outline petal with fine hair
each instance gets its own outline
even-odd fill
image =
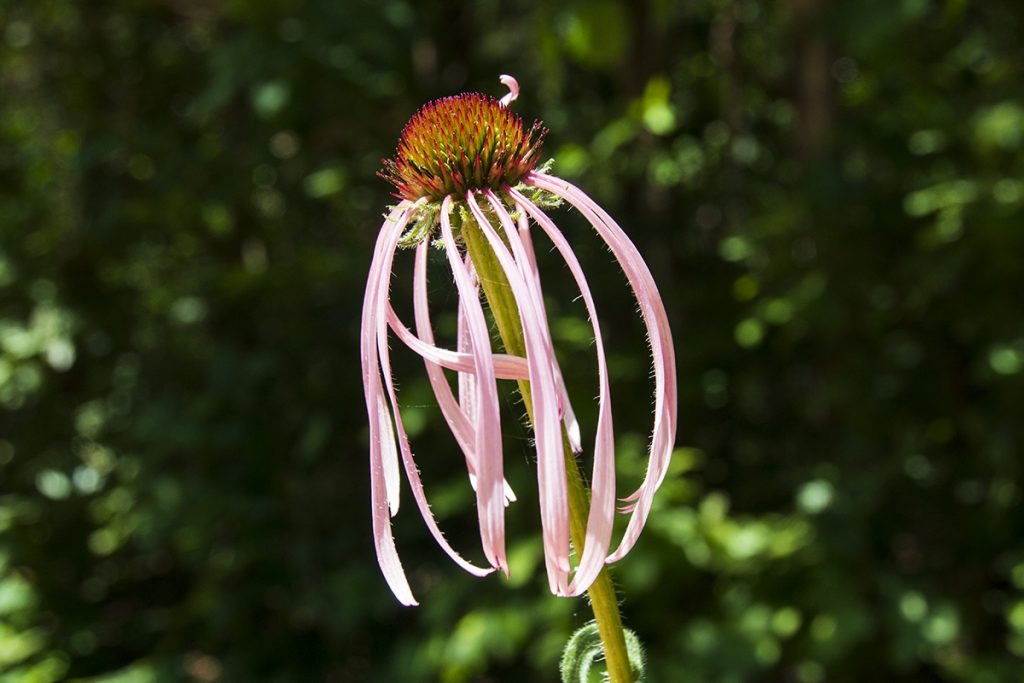
[[[519,192],[509,188],[505,190],[511,196],[520,212],[533,218],[550,239],[568,267],[583,297],[593,331],[597,356],[599,381],[599,414],[595,443],[593,471],[591,481],[591,504],[588,518],[586,538],[579,565],[568,590],[568,595],[579,595],[591,585],[603,568],[610,545],[614,522],[615,504],[615,477],[614,436],[608,370],[596,306],[582,267],[568,242],[552,220],[534,204]],[[496,198],[492,198],[492,205],[504,212]]]
[[[471,421],[475,422],[477,413],[475,398],[477,390],[475,374],[468,372],[459,372],[457,380],[459,403],[463,408],[467,416]],[[456,347],[459,352],[466,353],[470,352],[472,347],[466,315],[467,302],[460,300],[457,315],[457,338]],[[479,282],[471,261],[467,259],[467,268],[470,274],[473,285],[475,299],[479,302]],[[528,378],[528,368],[523,357],[524,379]]]
[[[618,547],[608,558],[609,563],[622,558],[634,545],[647,519],[655,492],[665,477],[674,445],[676,429],[677,391],[674,350],[666,312],[653,277],[635,246],[618,224],[599,206],[578,188],[564,180],[543,173],[531,172],[526,179],[526,183],[547,191],[563,199],[578,210],[590,223],[613,252],[625,274],[637,300],[646,326],[651,347],[655,378],[655,415],[652,435],[650,460],[645,478],[639,489],[627,499],[636,501],[625,533]]]
[[[361,324],[361,363],[370,430],[370,458],[372,522],[375,550],[379,565],[387,583],[398,600],[405,605],[417,605],[396,550],[390,523],[390,496],[386,482],[386,471],[382,451],[382,442],[386,435],[382,433],[381,405],[383,401],[376,341],[377,317],[383,271],[387,268],[397,246],[397,241],[409,219],[410,203],[404,202],[388,216],[380,230],[365,290]]]
[[[455,351],[435,346],[431,335],[429,340],[420,328],[417,329],[418,335],[413,333],[401,320],[389,303],[387,314],[388,325],[408,348],[428,362],[459,373],[472,376],[475,372],[475,368],[472,354],[461,350]],[[495,371],[497,379],[526,379],[528,375],[526,359],[519,356],[507,354],[493,354]]]
[[[580,427],[569,396],[559,364],[555,361],[553,366],[559,393],[559,413],[563,420],[570,447],[574,453],[582,453],[581,432]],[[511,232],[516,232],[526,256],[526,261],[519,267],[525,277],[533,278],[537,291],[542,291],[536,258],[533,248],[525,213],[520,212],[518,222],[518,231],[505,228]],[[489,195],[488,200],[493,201]]]
[[[538,303],[539,293],[531,289],[531,282],[522,276],[516,261],[477,203],[472,193],[467,193],[466,200],[473,216],[488,242],[506,276],[516,301],[523,330],[533,398],[533,416],[538,462],[538,482],[546,566],[551,591],[563,596],[568,588],[569,560],[569,520],[566,469],[561,433],[561,422],[558,415],[558,395],[552,368],[552,351],[546,337],[546,320]]]
[[[449,216],[453,200],[448,196],[443,200],[440,218],[442,235],[460,299],[466,308],[466,318],[476,370],[476,404],[477,502],[482,544],[488,560],[507,574],[508,568],[505,547],[503,476],[503,466],[499,406],[490,337],[485,317],[468,271],[458,252]]]
[[[466,571],[476,576],[485,576],[493,570],[479,567],[467,561],[450,545],[438,526],[429,505],[411,450],[401,414],[393,381],[387,335],[386,307],[390,286],[390,263],[386,263],[386,269],[382,270],[382,280],[378,292],[377,335],[378,355],[391,408],[392,415],[397,432],[402,461],[417,506],[431,534],[450,558]]]
[[[426,371],[440,409],[466,459],[468,473],[471,484],[476,489],[477,457],[475,450],[475,431],[472,425],[472,419],[455,398],[442,369],[443,365],[423,353]],[[429,244],[425,239],[417,248],[414,270],[414,313],[419,337],[413,337],[431,346],[435,341],[430,317],[427,290],[427,259]],[[444,351],[465,360],[463,364],[453,364],[460,377],[472,377],[475,370],[471,353],[458,354]],[[508,356],[502,357],[517,360],[516,366],[519,370],[512,379],[525,378],[527,372],[525,359]],[[505,505],[515,500],[515,496],[509,484],[504,482]],[[502,377],[497,354],[495,354],[497,376]],[[394,330],[395,324],[390,317],[395,312],[389,308],[389,322]],[[401,329],[411,336],[401,323],[397,322]]]

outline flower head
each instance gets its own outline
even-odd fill
[[[510,111],[504,103],[484,94],[466,93],[437,100],[422,107],[409,121],[403,129],[394,160],[384,160],[381,175],[395,185],[398,198],[414,201],[423,197],[438,201],[450,194],[463,195],[467,190],[499,189],[504,185],[516,185],[536,166],[540,158],[543,137],[546,132],[538,120],[527,130],[521,118]]]
[[[543,130],[538,122],[528,131],[506,108],[519,92],[514,78],[501,77],[511,92],[500,101],[474,94],[446,98],[425,106],[405,127],[395,160],[385,162],[384,176],[397,186],[401,200],[382,225],[369,273],[362,316],[361,349],[364,388],[370,425],[371,490],[375,547],[383,575],[402,604],[416,604],[395,547],[389,518],[398,512],[400,468],[405,471],[415,502],[432,534],[448,555],[467,571],[481,577],[498,568],[506,572],[504,510],[516,497],[504,477],[497,379],[527,380],[531,391],[546,569],[552,593],[578,596],[593,582],[604,565],[622,558],[635,544],[649,513],[655,491],[665,477],[675,437],[677,395],[674,351],[666,311],[650,272],[635,246],[611,217],[576,186],[536,169]],[[613,519],[617,510],[610,386],[599,319],[585,274],[567,239],[542,206],[563,200],[582,214],[616,257],[639,304],[649,339],[655,383],[654,416],[648,469],[642,485],[617,508],[630,518],[618,545],[612,550]],[[573,276],[590,318],[597,356],[599,393],[586,541],[575,569],[571,564],[565,444],[580,453],[580,431],[554,351],[531,234],[537,228],[553,246]],[[475,489],[482,547],[488,567],[468,562],[447,542],[431,512],[403,422],[390,367],[389,330],[424,360],[426,372],[442,413],[465,458],[470,485]],[[436,346],[427,299],[427,259],[431,235],[439,235],[459,298],[457,349]],[[493,277],[481,277],[482,269],[496,269],[514,302],[520,346],[496,353],[481,301],[481,286],[497,316]],[[392,268],[399,246],[416,246],[413,301],[415,332],[406,326],[389,303]],[[457,392],[450,386],[445,370],[457,373]]]

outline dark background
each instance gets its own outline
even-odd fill
[[[515,73],[524,88],[515,110],[549,127],[545,156],[621,221],[648,259],[670,312],[680,364],[679,451],[642,541],[615,570],[627,620],[648,647],[651,683],[1016,682],[1024,679],[1024,519],[1021,488],[1024,387],[1024,6],[1016,0],[708,1],[467,3],[317,0],[5,0],[0,12],[0,681],[550,682],[564,641],[587,617],[584,603],[551,597],[546,591],[522,410],[508,397],[506,451],[522,501],[509,512],[513,579],[466,577],[434,545],[407,496],[395,533],[422,608],[401,609],[378,574],[370,534],[366,426],[357,345],[364,279],[390,189],[375,174],[411,113],[432,98],[473,89],[502,96],[498,73]],[[651,412],[646,353],[636,312],[608,256],[573,213],[556,212],[594,282],[612,358],[621,490],[639,481]],[[436,413],[421,363],[395,346],[401,396],[435,510],[456,546],[480,560],[472,498],[458,450]],[[588,334],[563,272],[547,269],[553,324],[582,420],[593,429],[595,385]],[[432,281],[441,332],[451,334],[451,289],[439,264]],[[410,257],[400,254],[394,296],[407,309]]]

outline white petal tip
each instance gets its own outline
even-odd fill
[[[513,490],[506,480],[504,484],[504,490],[505,506],[508,507],[512,503],[517,501],[517,498]]]
[[[495,572],[496,568],[492,567],[481,568],[470,565],[463,568],[474,577],[483,578],[488,576]]]
[[[581,431],[577,422],[573,421],[571,424],[567,425],[567,434],[570,446],[573,452],[577,454],[581,453],[583,450],[581,438]]]
[[[404,606],[418,606],[419,604],[413,595],[411,590],[403,574],[402,576],[394,577],[385,576],[389,586],[400,604]]]

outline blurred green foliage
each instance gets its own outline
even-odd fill
[[[356,348],[362,285],[389,189],[374,175],[409,114],[430,98],[473,89],[501,95],[497,74],[515,73],[524,87],[517,111],[546,120],[555,171],[581,184],[629,229],[651,265],[669,306],[681,361],[680,447],[641,544],[616,569],[627,621],[644,640],[654,683],[1024,681],[1024,516],[1021,505],[1024,375],[1024,6],[1014,0],[711,1],[465,3],[335,0],[89,0],[6,0],[0,14],[0,681],[136,683],[171,681],[556,681],[560,648],[586,617],[585,605],[546,594],[524,432],[511,397],[505,426],[519,501],[510,514],[512,579],[472,580],[445,561],[411,509],[396,519],[398,545],[424,606],[400,609],[377,573],[369,531],[365,426]],[[609,257],[572,214],[560,214],[595,284],[611,356],[623,491],[642,476],[650,393],[641,329]],[[395,360],[418,456],[438,515],[457,546],[477,555],[469,486],[416,359],[400,353]],[[588,337],[566,278],[555,272],[546,284],[580,417],[592,425],[594,387]],[[407,258],[395,283],[396,299],[408,298]],[[440,305],[453,303],[440,280],[432,286]]]

